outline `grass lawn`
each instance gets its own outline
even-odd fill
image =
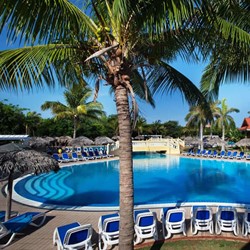
[[[156,249],[167,250],[246,250],[250,249],[250,243],[234,241],[218,240],[210,239],[212,240],[185,240],[155,244],[152,246],[141,248],[139,249],[144,250],[158,250]]]

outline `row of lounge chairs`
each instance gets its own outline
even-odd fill
[[[244,152],[240,152],[238,153],[237,151],[231,152],[233,151],[224,151],[218,152],[215,150],[202,150],[198,149],[196,152],[191,149],[187,152],[183,152],[183,155],[188,156],[206,157],[213,158],[233,159],[239,159],[237,160],[245,159],[250,160],[250,154],[249,154],[245,156],[245,154]]]
[[[114,157],[114,155],[110,154],[106,154],[108,153],[104,150],[102,150],[94,149],[94,150],[90,148],[89,150],[86,149],[81,152],[77,152],[67,153],[65,152],[60,155],[56,153],[55,153],[52,155],[54,159],[55,159],[59,162],[64,162],[81,161],[92,160],[97,159],[101,159],[105,158]]]
[[[212,208],[205,206],[193,206],[191,209],[191,233],[196,235],[198,231],[208,231],[213,234],[215,225],[215,233],[219,234],[223,231],[228,232],[232,232],[237,236],[239,233],[239,218],[236,208],[229,206],[218,206],[215,216],[215,222],[213,218]],[[77,249],[82,248],[92,250],[92,243],[91,241],[93,229],[91,224],[82,225],[78,222],[74,222],[69,224],[57,227],[54,231],[53,236],[53,244],[57,245],[58,249]],[[26,227],[31,226],[40,227],[44,222],[46,217],[45,213],[39,212],[27,212],[21,215],[15,214],[16,216],[3,223],[5,211],[0,211],[0,239],[7,238],[7,240],[4,244],[0,244],[0,249],[9,245],[17,234],[23,231]],[[157,222],[156,214],[148,209],[134,210],[134,226],[135,236],[134,243],[137,244],[141,243],[143,239],[152,238],[158,241]],[[173,234],[182,233],[186,236],[186,228],[185,209],[177,207],[166,207],[161,209],[160,216],[162,224],[162,231],[165,239],[170,238]],[[119,243],[119,225],[120,217],[119,213],[101,215],[98,222],[99,243],[98,243],[99,249],[106,249],[110,246],[115,245]],[[242,221],[242,235],[246,236],[250,231],[250,209],[246,209]]]
[[[205,206],[193,206],[191,209],[191,230],[192,234],[197,234],[198,231],[209,231],[212,235],[214,232],[214,225],[215,223],[215,233],[220,235],[222,231],[228,232],[232,232],[237,236],[239,233],[239,223],[237,211],[234,207],[228,206],[219,206],[217,209],[214,222],[213,217],[212,208]],[[92,249],[91,237],[92,233],[92,227],[90,224],[82,225],[76,222],[59,227],[55,229],[53,237],[53,243],[58,246],[58,249],[66,249],[85,247],[87,249]],[[138,244],[142,242],[143,239],[152,238],[158,241],[157,222],[156,214],[148,209],[142,210],[134,210],[134,229],[135,235],[134,244]],[[186,226],[185,211],[183,208],[173,207],[167,207],[161,209],[160,215],[162,224],[162,230],[164,239],[170,238],[173,234],[182,233],[186,236]],[[115,245],[119,243],[119,224],[120,218],[119,213],[115,213],[100,216],[98,224],[99,236],[99,249],[106,249],[110,246]],[[250,231],[250,209],[247,209],[244,214],[242,225],[242,233],[245,237]]]

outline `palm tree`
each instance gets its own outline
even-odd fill
[[[144,130],[145,125],[146,127],[146,119],[143,117],[139,116],[137,119],[136,125],[135,130],[136,128],[137,134],[138,136],[142,135],[142,134]]]
[[[89,88],[74,84],[73,87],[68,88],[64,93],[65,101],[66,101],[66,105],[58,101],[57,102],[53,101],[47,101],[41,106],[42,110],[51,109],[54,116],[55,114],[55,119],[59,119],[70,118],[73,120],[73,138],[76,138],[76,133],[80,120],[85,118],[92,119],[98,119],[103,113],[102,109],[102,105],[98,102],[87,102],[87,100],[92,94],[92,90]]]
[[[31,132],[33,137],[34,135],[35,137],[35,128],[37,127],[41,120],[41,114],[34,111],[31,111],[27,112],[27,113],[25,117],[25,130],[27,135],[30,135]]]
[[[84,12],[67,0],[42,0],[38,1],[32,0],[24,2],[20,0],[4,0],[4,4],[0,5],[0,33],[6,23],[10,28],[7,36],[10,41],[19,39],[34,46],[0,52],[0,87],[16,89],[20,86],[29,89],[35,85],[42,86],[46,84],[52,87],[57,83],[57,79],[62,86],[76,82],[80,82],[84,74],[90,76],[95,77],[97,90],[102,80],[114,90],[117,111],[120,137],[120,198],[120,232],[119,249],[133,249],[133,179],[130,99],[131,101],[135,118],[137,113],[137,107],[135,101],[135,94],[153,104],[150,88],[153,92],[160,91],[167,93],[179,89],[190,105],[196,104],[197,100],[201,101],[203,97],[197,87],[168,63],[180,56],[187,61],[196,61],[197,57],[195,48],[196,44],[205,50],[204,56],[208,55],[212,47],[204,47],[205,41],[198,40],[200,27],[209,22],[210,27],[207,31],[214,27],[218,30],[218,21],[215,17],[220,12],[216,7],[222,3],[212,0],[213,5],[209,5],[209,1],[185,0],[166,1],[158,0],[143,1],[139,0],[93,0],[84,8]],[[233,25],[230,30],[222,22],[220,28],[226,27],[225,32],[219,35],[233,42],[237,42],[243,39],[239,30]],[[250,37],[243,36],[245,43],[250,44]],[[231,35],[228,31],[232,32],[234,40]]]
[[[213,116],[215,119],[218,115],[218,108],[217,106],[219,102],[217,101],[213,102],[209,102],[209,106],[211,113],[209,113],[207,109],[202,105],[192,106],[190,109],[188,114],[186,115],[185,119],[187,122],[187,126],[199,127],[199,137],[201,142],[200,145],[202,151],[203,149],[203,134],[204,126],[209,123],[212,123],[213,121]],[[212,117],[210,116],[211,114],[212,112]]]
[[[225,133],[226,129],[231,127],[235,127],[235,123],[233,117],[229,115],[230,113],[235,112],[239,113],[239,110],[235,108],[229,108],[227,104],[226,105],[226,100],[225,98],[218,104],[221,104],[221,106],[218,110],[218,116],[215,125],[222,130],[222,139],[224,143],[225,141]],[[223,142],[222,149],[223,150],[225,150],[225,145]]]

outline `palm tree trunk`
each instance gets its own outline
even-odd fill
[[[203,150],[203,124],[201,121],[200,126],[200,137],[201,145],[200,149]]]
[[[120,137],[119,160],[120,158],[120,219],[119,250],[129,250],[134,248],[133,244],[134,232],[133,212],[134,202],[133,172],[132,157],[132,149],[131,126],[131,121],[130,117],[128,97],[126,87],[120,85],[115,88],[116,103],[118,118],[118,122]]]
[[[77,138],[76,137],[77,121],[77,119],[78,118],[74,117],[74,122],[73,135],[73,139]]]
[[[222,151],[226,150],[225,149],[225,127],[223,123],[222,128],[222,140],[223,142],[222,147]]]
[[[11,172],[8,177],[7,193],[6,202],[6,208],[5,221],[6,221],[10,218],[12,205],[11,199],[12,201],[12,196],[13,180],[13,175]]]

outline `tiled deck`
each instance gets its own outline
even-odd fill
[[[46,210],[39,210],[45,212],[46,212],[47,217],[44,225],[39,228],[30,227],[26,230],[24,235],[17,236],[11,244],[4,249],[21,250],[28,250],[39,249],[43,250],[56,249],[56,248],[52,243],[52,238],[54,229],[58,226],[76,221],[82,224],[90,223],[93,227],[93,238],[92,236],[93,249],[97,249],[97,227],[98,219],[102,212],[94,212],[74,211]],[[199,232],[197,236],[192,236],[190,229],[190,208],[186,207],[187,228],[187,232],[189,239],[194,239],[202,237],[216,238],[221,237],[226,237],[232,240],[240,239],[246,242],[250,240],[250,236],[244,237],[240,236],[236,237],[230,233],[222,233],[222,236],[211,235],[208,233],[203,233]],[[12,210],[21,213],[29,211],[40,211],[36,208],[30,207],[13,202],[12,205]],[[162,234],[160,218],[160,209],[151,209],[157,213],[158,224],[159,240],[162,240]],[[5,197],[1,191],[0,194],[0,210],[6,210],[6,201]],[[240,217],[240,222],[242,221],[243,209],[236,209],[239,213]],[[6,183],[0,181],[0,189],[3,190],[3,188]],[[180,235],[176,235],[169,240],[175,240],[181,237]],[[153,245],[153,241],[147,241],[148,245]],[[116,247],[112,249],[119,249]]]

